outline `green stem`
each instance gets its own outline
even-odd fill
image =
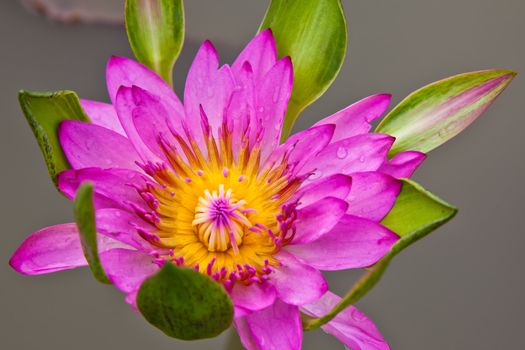
[[[307,331],[316,329],[329,322],[348,307],[356,302],[369,292],[380,279],[394,255],[388,254],[361,277],[359,281],[355,284],[343,299],[331,310],[324,316],[307,320],[303,324],[303,329]]]

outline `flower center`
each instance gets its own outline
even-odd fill
[[[232,190],[229,189],[225,192],[223,184],[219,184],[219,191],[213,191],[205,190],[204,195],[198,198],[198,204],[195,210],[195,216],[192,223],[196,228],[200,241],[212,252],[218,251],[223,252],[231,248],[237,254],[244,234],[244,230],[253,226],[245,214],[251,210],[244,208],[245,200],[236,200],[232,195]]]
[[[194,268],[228,287],[237,282],[248,284],[263,281],[279,262],[273,257],[283,245],[288,243],[294,235],[295,205],[288,202],[302,181],[289,175],[289,168],[284,155],[276,160],[261,160],[260,138],[252,139],[249,129],[240,132],[239,140],[233,140],[233,133],[223,124],[215,138],[204,119],[203,133],[205,137],[200,145],[185,128],[185,138],[173,131],[173,138],[169,141],[159,136],[159,144],[165,155],[165,162],[143,164],[142,167],[152,180],[145,189],[138,190],[152,211],[137,210],[138,214],[156,227],[156,232],[142,232],[142,237],[161,249],[159,253],[159,262],[171,261],[178,265]],[[234,143],[238,149],[233,149]]]

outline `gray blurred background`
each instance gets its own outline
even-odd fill
[[[525,278],[524,267],[525,232],[523,225],[525,190],[524,142],[525,64],[525,0],[344,0],[350,39],[347,59],[339,77],[325,95],[304,114],[296,129],[301,129],[361,98],[377,92],[391,92],[394,105],[413,90],[433,81],[462,72],[492,68],[514,69],[521,73],[487,113],[464,133],[433,152],[416,176],[416,180],[460,209],[459,215],[451,222],[396,258],[383,280],[358,304],[377,324],[393,349],[411,350],[474,349],[524,349]],[[141,349],[233,349],[228,332],[213,340],[188,343],[167,338],[136,315],[114,288],[98,284],[85,268],[36,277],[19,276],[6,263],[12,253],[28,234],[42,227],[72,220],[72,206],[54,190],[36,142],[19,109],[16,96],[18,89],[48,90],[74,89],[84,98],[107,100],[103,70],[107,59],[112,54],[131,56],[123,26],[68,25],[58,24],[26,12],[16,0],[2,0],[0,6],[0,108],[2,121],[0,131],[1,186],[0,217],[3,228],[0,250],[0,274],[2,289],[0,301],[0,349]],[[224,61],[228,63],[255,32],[266,8],[266,1],[228,0],[186,0],[188,40],[175,70],[176,90],[181,91],[187,70],[199,42],[208,37],[214,41]],[[303,349],[344,349],[335,339],[316,331],[305,336]],[[329,273],[332,289],[339,293],[346,291],[357,273]]]

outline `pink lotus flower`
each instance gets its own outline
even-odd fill
[[[374,95],[358,102],[279,143],[284,116],[292,88],[293,67],[289,56],[278,60],[273,35],[267,29],[252,40],[233,64],[220,67],[216,51],[209,41],[202,45],[189,71],[182,104],[172,90],[154,73],[135,61],[120,57],[111,58],[107,67],[107,83],[112,105],[85,100],[81,103],[93,123],[65,121],[60,125],[59,136],[63,150],[72,168],[61,173],[58,179],[59,189],[72,199],[80,184],[87,181],[94,183],[100,258],[110,280],[127,295],[127,301],[134,306],[140,284],[167,262],[197,269],[222,284],[231,296],[235,309],[235,327],[247,349],[301,349],[302,336],[300,312],[321,317],[341,299],[330,292],[321,271],[369,267],[383,256],[399,237],[379,223],[392,207],[402,185],[397,178],[410,177],[425,156],[419,152],[403,152],[389,160],[386,156],[394,140],[391,136],[369,132],[371,122],[385,112],[390,100],[390,95]],[[33,234],[23,242],[10,261],[12,268],[23,274],[42,274],[86,265],[76,225],[71,223],[48,227]],[[353,349],[389,349],[373,322],[352,306],[322,328]]]

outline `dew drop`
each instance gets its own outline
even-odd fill
[[[360,156],[359,159],[360,162],[363,163],[365,162],[365,157],[364,156]]]
[[[261,107],[258,108],[258,112],[260,113],[264,113],[265,109],[262,105]]]
[[[336,154],[339,159],[343,159],[347,157],[348,153],[348,152],[343,146],[339,147]]]

